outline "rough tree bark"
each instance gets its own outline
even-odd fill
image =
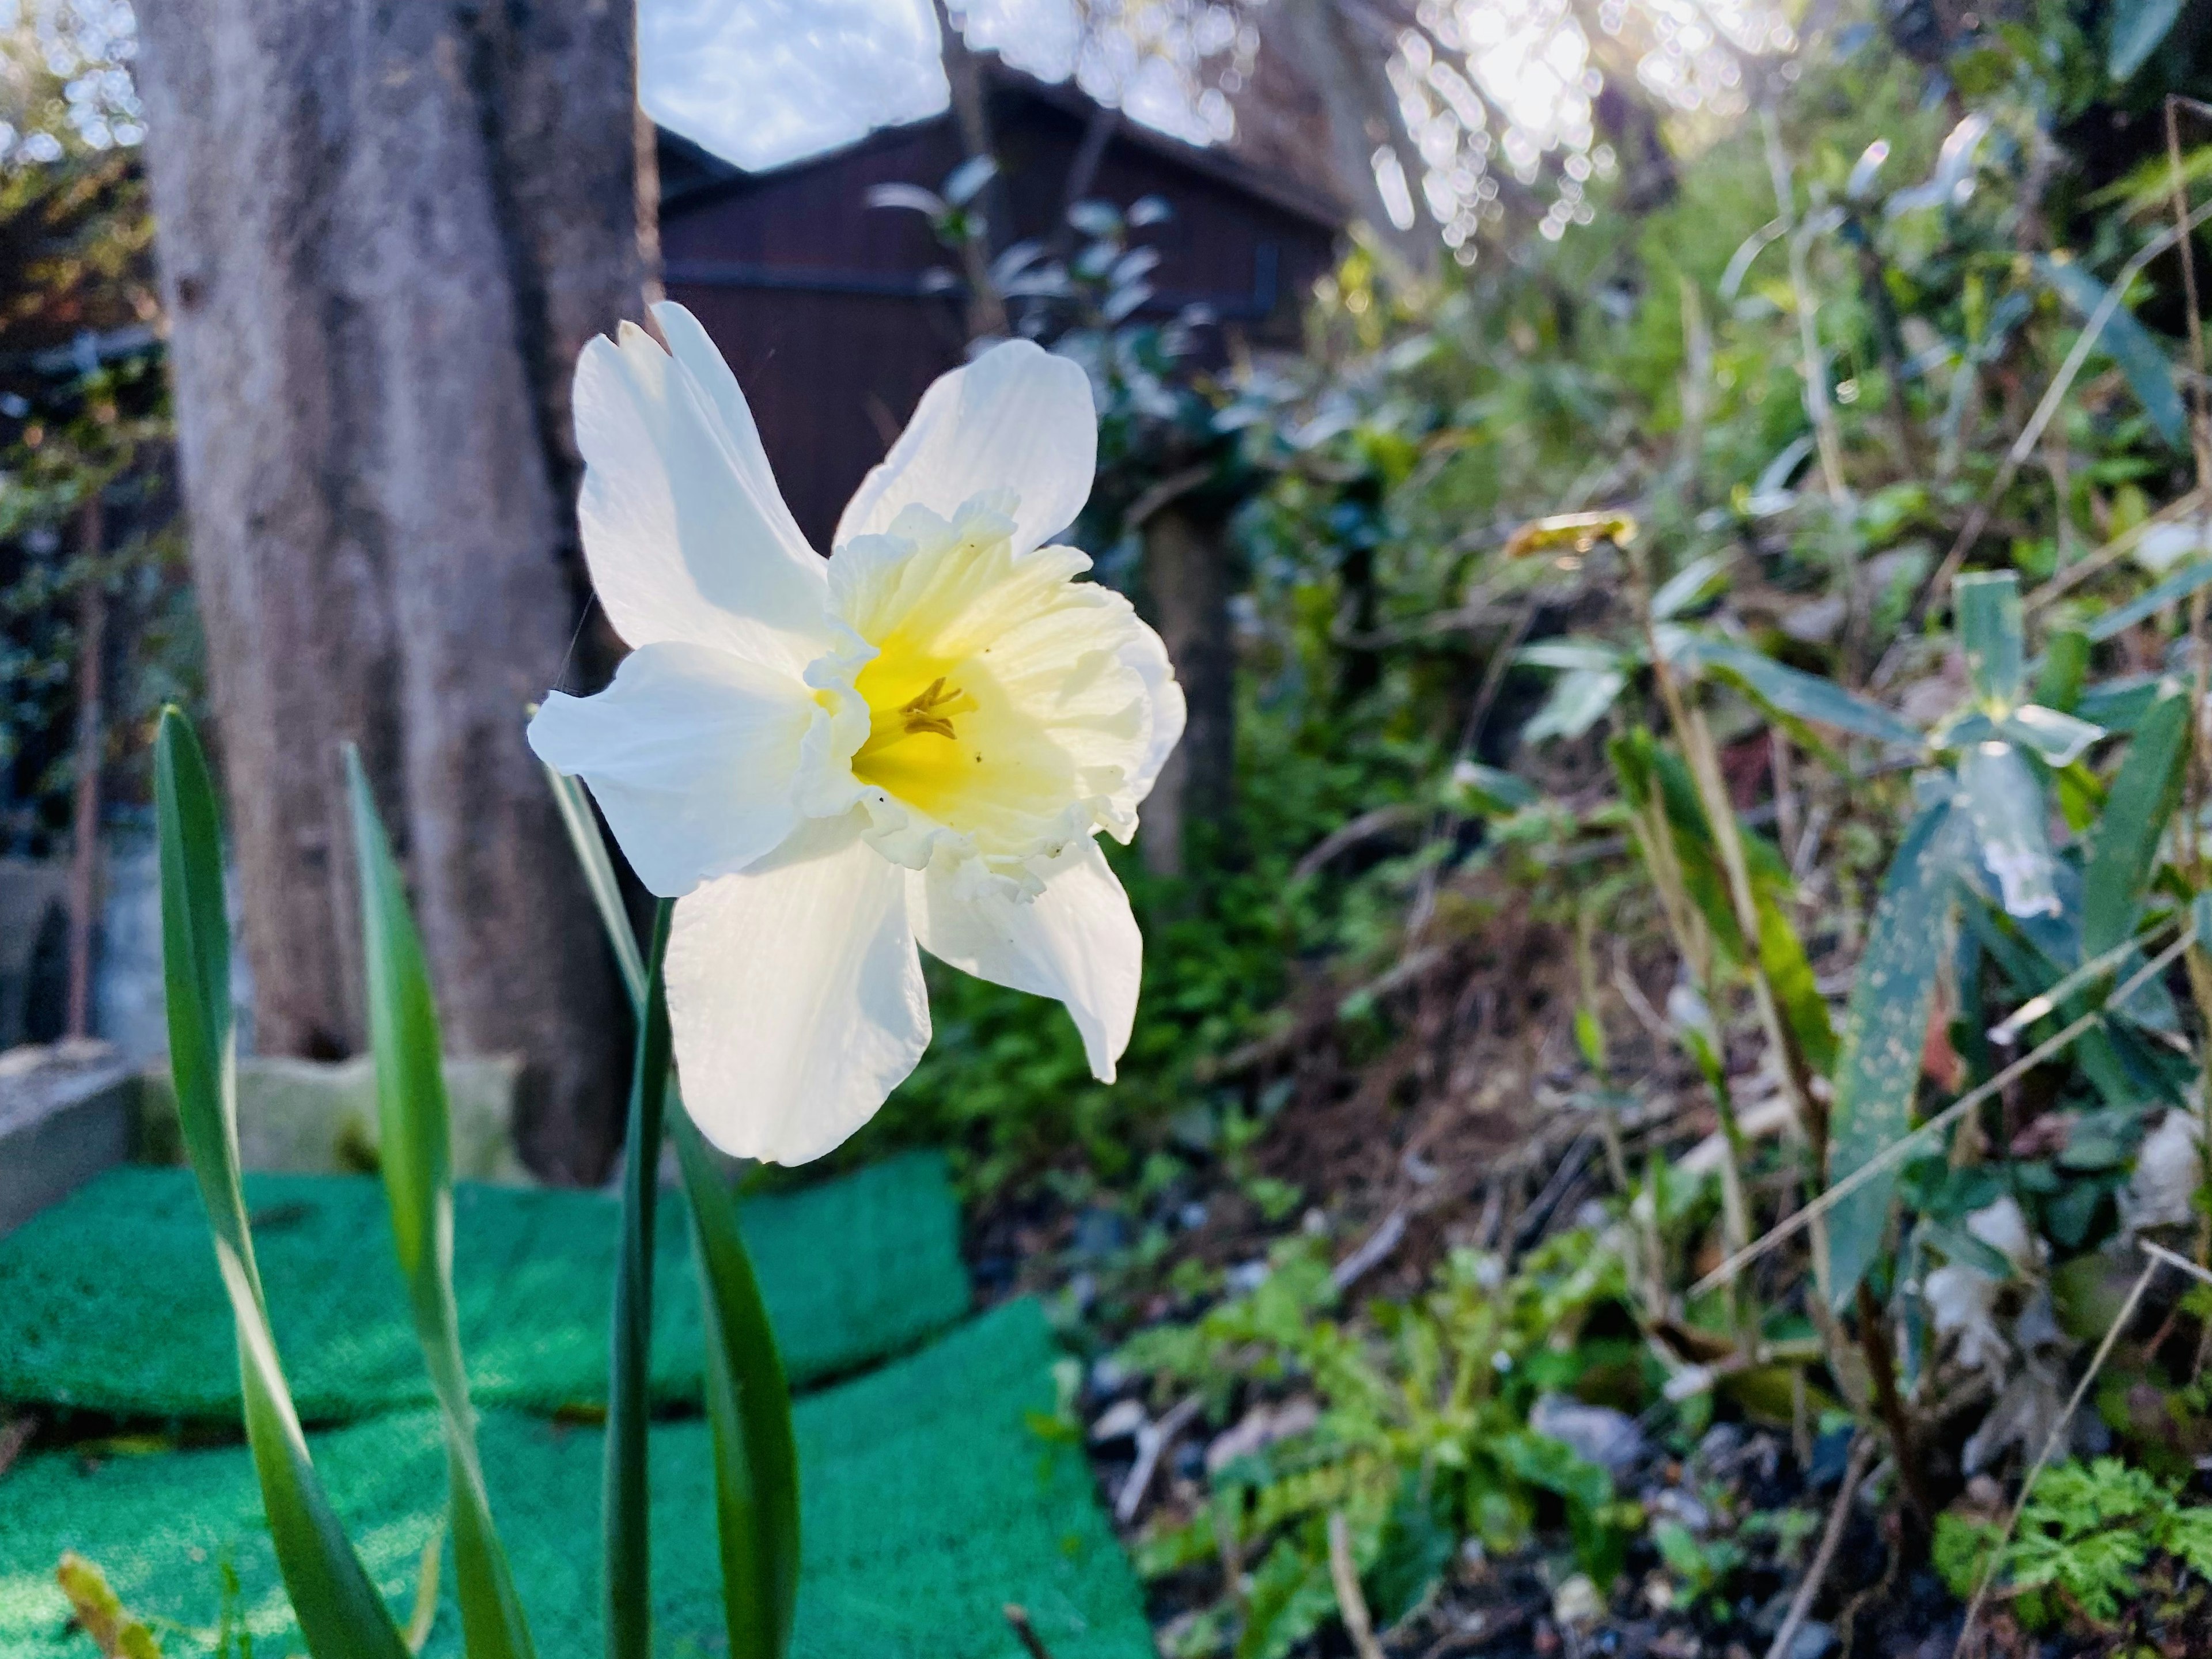
[[[356,929],[339,767],[340,744],[356,741],[410,875],[450,1048],[525,1056],[523,1155],[548,1176],[596,1180],[611,1158],[626,1034],[593,916],[522,732],[522,708],[560,678],[581,599],[571,505],[578,469],[567,408],[568,371],[582,343],[641,307],[632,10],[619,0],[545,0],[533,6],[382,5],[374,0],[167,0],[143,9],[141,79],[195,579],[205,630],[264,1052],[337,1055],[362,1040]]]
[[[1183,739],[1166,763],[1144,808],[1140,851],[1147,868],[1160,875],[1182,873],[1194,829],[1224,832],[1234,802],[1235,654],[1230,600],[1231,587],[1219,514],[1187,499],[1162,507],[1144,521],[1144,581],[1156,623],[1186,698],[1188,717]]]

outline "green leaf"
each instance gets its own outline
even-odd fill
[[[2086,688],[2071,713],[2090,720],[2109,732],[2131,732],[2161,694],[2161,677],[2154,675],[2119,677]]]
[[[2058,628],[2048,632],[2034,695],[2036,702],[2050,709],[2067,714],[2077,714],[2090,659],[2090,641],[2079,629]]]
[[[2167,687],[2138,726],[2107,797],[2106,808],[2088,834],[2081,904],[2081,960],[2088,961],[2113,949],[2132,936],[2154,867],[2160,839],[2179,799],[2189,732],[2189,696],[2177,683]]]
[[[2107,63],[2109,75],[2115,82],[2130,80],[2165,40],[2180,15],[2181,0],[2117,0],[2112,8],[2112,25]]]
[[[1986,866],[1997,881],[2003,908],[2016,918],[2058,915],[2063,908],[2057,890],[2057,862],[2048,839],[2045,797],[2039,782],[2018,749],[2008,743],[1987,741],[1971,745],[1961,757],[1958,773],[1961,793]]]
[[[1587,639],[1567,638],[1542,641],[1523,647],[1515,653],[1516,664],[1566,671],[1583,670],[1599,672],[1623,670],[1632,659],[1618,648],[1602,641]]]
[[[647,973],[623,897],[618,878],[581,781],[547,766],[544,769],[573,850],[583,872],[608,942],[614,953],[635,1013],[641,1016],[645,1003]]]
[[[1573,668],[1560,676],[1546,703],[1522,730],[1522,741],[1534,744],[1552,737],[1572,739],[1585,734],[1610,708],[1628,683],[1626,674],[1615,669]]]
[[[2094,619],[2084,630],[2092,643],[2107,641],[2212,583],[2212,560],[2198,560],[2184,564],[2136,599]]]
[[[1443,792],[1447,804],[1456,809],[1487,817],[1505,817],[1534,804],[1540,798],[1536,789],[1519,775],[1464,757],[1454,763]]]
[[[1668,621],[1716,593],[1724,584],[1729,560],[1723,555],[1709,555],[1692,560],[1674,574],[1652,596],[1650,610],[1655,621]]]
[[[2016,576],[2012,573],[1972,572],[1960,575],[1953,585],[1957,629],[1974,696],[1984,705],[2008,710],[2021,701],[2024,682],[2023,624]]]
[[[2182,448],[2187,442],[2187,419],[2177,386],[2172,365],[2150,333],[2123,303],[2111,306],[2096,343],[2118,366],[2157,431],[2170,447]],[[2034,264],[2039,274],[2085,320],[2104,306],[2111,291],[2081,264],[2037,254]]]
[[[799,1581],[800,1533],[799,1474],[787,1382],[750,1259],[739,1232],[734,1205],[689,1115],[679,1109],[672,1115],[672,1132],[681,1164],[700,1275],[706,1346],[705,1391],[712,1437],[726,1630],[732,1659],[782,1659],[789,1646]]]
[[[1801,937],[1776,896],[1764,890],[1756,895],[1760,962],[1779,1008],[1794,1034],[1807,1060],[1823,1076],[1832,1072],[1836,1059],[1837,1041],[1826,1002],[1820,994]]]
[[[449,1115],[444,1083],[440,1028],[422,945],[357,750],[347,745],[346,765],[362,909],[369,1026],[376,1070],[381,1169],[398,1257],[417,1336],[440,1409],[447,1457],[457,1594],[468,1659],[534,1659],[534,1644],[494,1522],[477,1449],[452,1285],[453,1213]]]
[[[2091,745],[2106,734],[2104,728],[2087,720],[2033,703],[2025,704],[1991,723],[1993,732],[2010,743],[2032,750],[2050,766],[2063,769],[2079,758]]]
[[[410,1659],[404,1639],[344,1534],[316,1474],[282,1370],[253,1253],[239,1176],[236,1131],[234,1045],[219,820],[212,786],[197,736],[182,712],[170,707],[162,714],[155,746],[155,790],[161,874],[163,963],[173,1079],[183,1141],[210,1220],[218,1265],[237,1326],[246,1427],[280,1571],[313,1659]]]
[[[647,961],[647,991],[635,1052],[622,1176],[622,1220],[613,1304],[603,1515],[609,1659],[652,1659],[650,1553],[647,1457],[655,1223],[665,1107],[672,1054],[662,972],[673,905],[660,905]]]
[[[1937,802],[1917,816],[1889,868],[1852,988],[1841,1042],[1832,1122],[1829,1182],[1839,1183],[1909,1130],[1921,1072],[1924,1041],[1955,897],[1953,850],[1957,816],[1948,802]],[[1831,1293],[1838,1306],[1846,1305],[1881,1248],[1896,1177],[1891,1172],[1872,1179],[1835,1206],[1829,1214]]]
[[[1887,743],[1921,744],[1922,733],[1899,715],[1828,679],[1799,671],[1733,641],[1684,633],[1672,656],[1683,665],[1716,675],[1738,687],[1771,714],[1834,728]]]

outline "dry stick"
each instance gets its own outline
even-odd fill
[[[1907,1133],[1746,1249],[1730,1256],[1690,1289],[1692,1298],[1727,1283],[1747,1267],[1796,1234],[1858,1189],[1910,1155],[1915,1147],[1941,1133],[1963,1115],[2069,1045],[2090,1028],[2104,1024],[2105,1013],[2101,1008],[2081,1016],[2035,1048],[1915,1129]],[[2185,933],[2114,990],[2106,1007],[2123,1006],[2136,990],[2177,960],[2193,941],[2194,933]]]
[[[2194,488],[2116,537],[2090,554],[2060,570],[2022,599],[2024,612],[2034,613],[2130,553],[2149,531],[2185,518],[2200,508],[2207,498]]]
[[[1888,1432],[1899,1478],[1910,1506],[1922,1528],[1933,1528],[1936,1511],[1918,1457],[1911,1419],[1898,1388],[1894,1352],[1882,1310],[1869,1285],[1863,1279],[1856,1288],[1861,1344],[1868,1361],[1875,1407]]]
[[[2050,1461],[2113,1346],[2128,1324],[2156,1272],[2171,1253],[2144,1246],[2154,1255],[2137,1279],[2026,1477],[2002,1530],[1991,1548],[1953,1651],[1954,1659],[1960,1658],[1993,1582],[2004,1550],[2011,1540],[2036,1481]]]
[[[1331,1511],[1327,1524],[1330,1575],[1342,1620],[1359,1659],[1384,1659],[1383,1650],[1375,1634],[1370,1613],[1365,1602],[1351,1554],[1347,1523],[1341,1510]]]
[[[1875,1442],[1862,1434],[1854,1440],[1844,1474],[1817,1550],[1802,1580],[1766,1656],[1766,1659],[1788,1659],[1799,1631],[1811,1610],[1834,1560],[1848,1522],[1850,1507],[1871,1460]]]
[[[1137,1434],[1138,1455],[1115,1499],[1115,1519],[1126,1526],[1133,1521],[1152,1483],[1163,1455],[1199,1412],[1203,1401],[1194,1394],[1180,1401],[1156,1422],[1141,1428]]]
[[[2138,951],[2170,924],[2170,920],[2154,926],[2142,935],[2128,939],[2069,972],[2047,990],[2029,1000],[1985,1033],[1991,1043],[2008,1047],[2026,1027],[2051,1013],[2085,985],[2118,967],[2127,957]],[[2116,1000],[2106,1006],[2115,1008],[2120,1005]]]
[[[2027,456],[2032,453],[2118,304],[2124,290],[2154,258],[2212,216],[2212,203],[2187,216],[2185,227],[2168,229],[2149,241],[2129,260],[2086,322],[2079,337],[2027,423],[2008,452],[1992,483],[1975,507],[1945,558],[1922,590],[1913,608],[1916,617],[1933,598],[1945,590],[1989,524],[1998,501]]]
[[[1030,1659],[1052,1659],[1051,1653],[1036,1630],[1025,1609],[1018,1604],[1009,1602],[1002,1607],[1002,1615]]]

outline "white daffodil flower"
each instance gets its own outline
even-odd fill
[[[1079,578],[1091,560],[1048,538],[1073,521],[1092,487],[1097,420],[1085,372],[1024,341],[998,345],[931,386],[903,434],[846,507],[827,562],[810,549],[781,499],[738,384],[702,326],[678,305],[653,311],[672,356],[637,326],[590,342],[579,362],[573,403],[586,473],[578,511],[599,599],[632,652],[597,696],[549,696],[529,732],[540,758],[586,781],[641,882],[676,903],[665,976],[684,1102],[707,1136],[727,1152],[786,1164],[818,1158],[855,1132],[915,1066],[931,1035],[918,947],[971,975],[1065,1003],[1098,1079],[1110,1083],[1134,1019],[1142,945],[1127,897],[1093,839],[1102,828],[1123,842],[1183,726],[1184,704],[1162,643],[1120,594]]]

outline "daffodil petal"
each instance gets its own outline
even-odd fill
[[[971,891],[960,870],[940,866],[907,874],[908,901],[918,941],[934,957],[980,979],[1061,1001],[1076,1022],[1092,1073],[1102,1082],[1111,1083],[1132,1030],[1141,977],[1142,939],[1126,894],[1092,837],[1084,836],[1045,866],[1042,895],[1027,901],[1012,895],[1005,884],[991,883]]]
[[[654,894],[678,897],[708,880],[744,868],[783,843],[799,819],[793,798],[804,739],[818,709],[802,683],[780,672],[711,647],[678,641],[644,645],[624,659],[609,688],[588,698],[551,693],[528,728],[532,747],[549,766],[585,779],[639,878]]]
[[[1144,756],[1130,774],[1122,793],[1132,811],[1149,795],[1165,763],[1184,732],[1187,704],[1163,641],[1149,625],[1133,617],[1129,635],[1119,652],[1120,659],[1140,675],[1147,690],[1151,722]]]
[[[884,532],[906,507],[919,503],[948,521],[975,497],[1013,492],[1013,546],[1018,554],[1036,548],[1074,520],[1090,494],[1096,463],[1097,420],[1089,380],[1080,367],[1024,340],[995,345],[967,366],[938,379],[924,394],[910,422],[885,459],[866,476],[838,524],[834,544],[841,549],[854,537]]]
[[[773,475],[757,424],[733,373],[697,318],[681,304],[662,301],[651,309],[675,360],[684,367],[721,422],[730,458],[785,546],[804,550],[811,562],[815,556],[782,497]]]
[[[860,840],[860,815],[804,825],[787,847],[749,872],[714,880],[677,902],[665,970],[684,1103],[708,1139],[727,1153],[782,1164],[802,1164],[828,1153],[866,1122],[917,1062],[931,1036],[927,995],[905,897],[904,874]]]
[[[830,640],[822,614],[826,578],[823,562],[799,539],[773,483],[756,431],[732,432],[714,394],[641,330],[624,323],[618,344],[602,337],[589,341],[578,362],[574,397],[578,443],[587,465],[577,512],[595,589],[617,632],[632,647],[676,640],[706,645],[799,672]]]

